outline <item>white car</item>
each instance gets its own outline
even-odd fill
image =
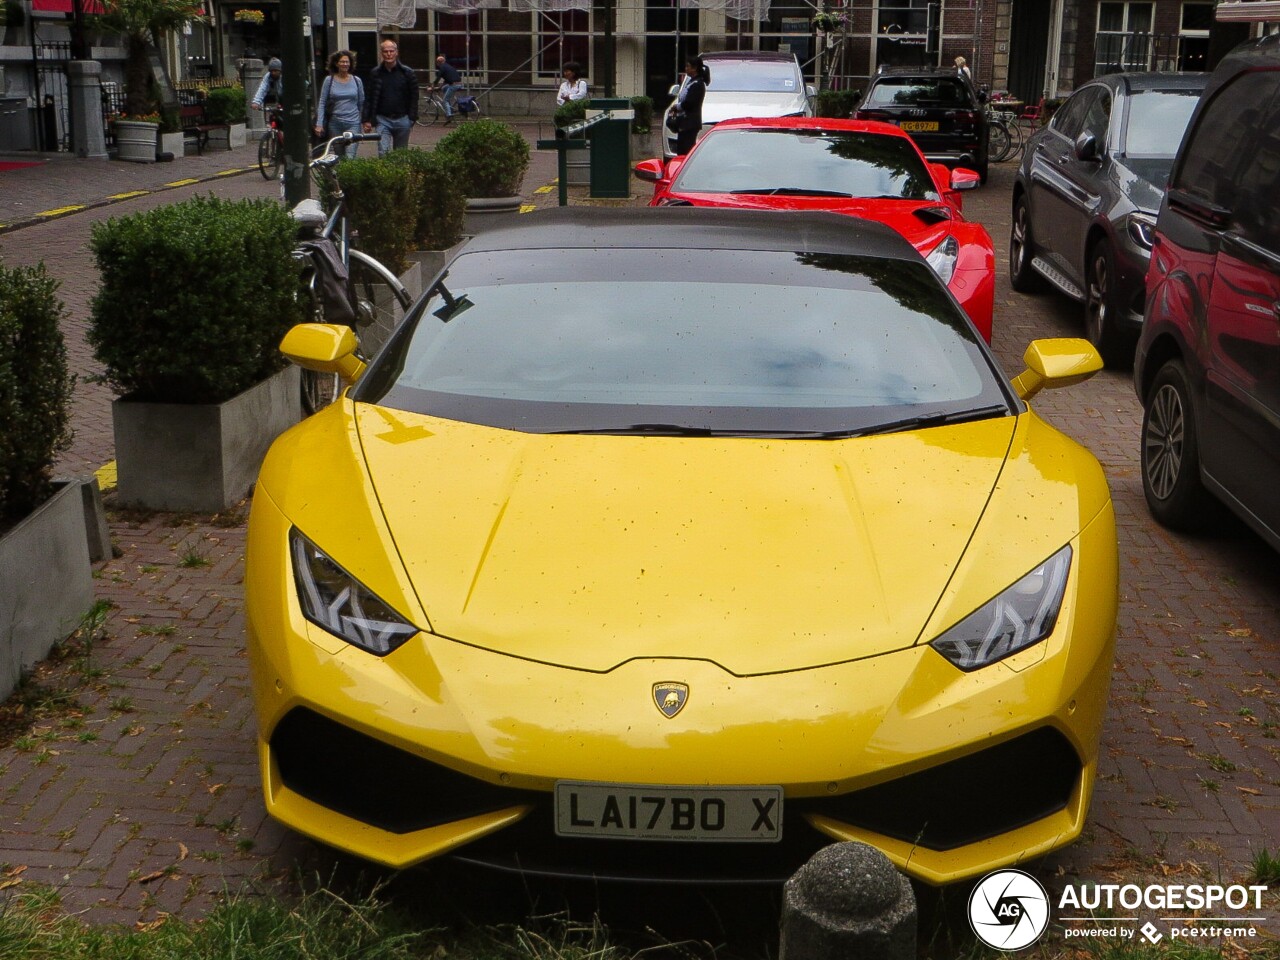
[[[806,84],[794,55],[789,53],[736,51],[703,54],[702,58],[710,71],[711,80],[707,87],[702,109],[703,130],[723,120],[748,117],[813,116],[814,88]],[[666,121],[689,77],[684,76],[680,84],[672,86],[669,92],[674,99],[663,115],[663,154],[665,159],[675,155],[676,135],[667,128]]]

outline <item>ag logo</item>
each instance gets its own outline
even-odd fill
[[[674,717],[683,709],[688,697],[688,686],[682,683],[673,682],[654,684],[652,693],[654,703],[663,715],[669,719]]]
[[[975,887],[969,899],[968,910],[971,927],[977,938],[987,945],[1003,951],[1020,950],[1034,943],[1045,932],[1049,917],[1049,899],[1044,887],[1034,878],[1023,871],[1008,869],[987,874]]]

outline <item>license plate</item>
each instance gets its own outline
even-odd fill
[[[781,838],[783,797],[781,787],[746,786],[681,787],[561,781],[555,787],[556,835],[662,840],[778,842]]]
[[[900,125],[901,129],[908,132],[932,132],[939,130],[939,125],[937,121],[903,121]]]

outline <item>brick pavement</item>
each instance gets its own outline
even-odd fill
[[[0,748],[0,864],[27,867],[18,879],[59,885],[66,906],[96,920],[137,921],[164,911],[199,916],[224,888],[301,863],[325,868],[335,856],[267,821],[259,796],[241,631],[243,508],[220,517],[112,513],[112,532],[120,555],[98,569],[99,596],[115,604],[92,660],[103,676],[80,694],[84,725],[45,724],[26,741]],[[1085,839],[1035,868],[1046,882],[1132,880],[1149,875],[1241,880],[1260,847],[1280,852],[1280,620],[1275,600],[1280,558],[1235,523],[1206,539],[1174,536],[1151,522],[1143,501],[1137,463],[1140,410],[1126,374],[1106,371],[1082,386],[1039,396],[1040,413],[1091,448],[1102,460],[1113,488],[1121,537],[1122,589],[1116,673],[1104,736],[1101,775]],[[96,280],[84,245],[90,222],[210,189],[224,196],[271,196],[275,190],[255,173],[128,201],[0,236],[0,255],[13,264],[44,259],[62,282],[70,313],[67,335],[73,366],[83,374],[95,369],[83,340],[84,316]],[[1006,272],[1010,167],[998,166],[988,187],[965,198],[969,216],[987,224],[997,244],[998,279],[994,348],[1008,371],[1016,373],[1024,345],[1036,336],[1079,336],[1079,308],[1055,296],[1027,297],[1010,290]],[[79,385],[76,402],[76,443],[59,466],[69,473],[93,469],[111,457],[109,397],[101,387]],[[83,175],[90,168],[61,160],[29,188],[39,204],[119,193],[118,163],[102,168],[102,181]],[[537,153],[525,187],[536,207],[555,203],[555,192],[531,192],[551,182],[554,160]],[[438,129],[417,132],[425,142],[441,135]],[[120,177],[144,176],[130,166]]]

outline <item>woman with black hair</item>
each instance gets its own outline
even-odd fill
[[[678,96],[675,112],[678,121],[675,154],[681,156],[688,154],[694,145],[702,125],[702,106],[707,86],[710,82],[710,71],[700,56],[692,56],[685,64],[686,81]]]

